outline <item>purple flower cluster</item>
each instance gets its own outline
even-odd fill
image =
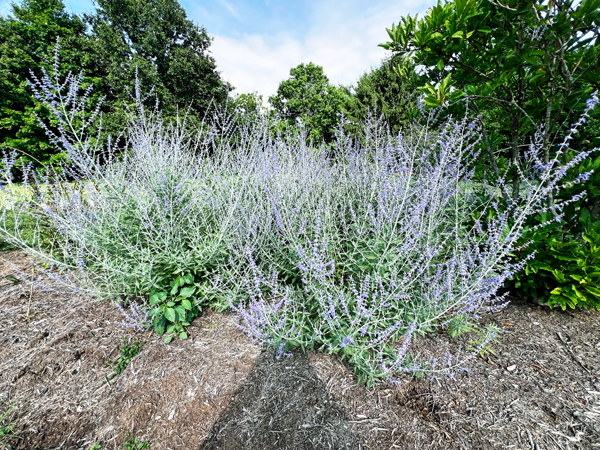
[[[126,328],[131,328],[138,332],[142,332],[146,331],[148,324],[148,319],[149,315],[147,311],[145,311],[134,301],[130,301],[128,304],[129,307],[127,312],[119,302],[114,302],[115,306],[120,313],[124,316],[125,322],[119,323]]]

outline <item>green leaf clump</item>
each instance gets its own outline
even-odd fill
[[[109,382],[116,377],[127,367],[130,362],[141,350],[142,345],[146,342],[142,341],[134,341],[131,345],[127,344],[127,340],[122,337],[123,343],[120,353],[120,357],[115,361],[108,361],[105,365],[105,367],[114,366],[114,372],[108,376],[106,381],[103,383]]]
[[[561,223],[532,232],[526,232],[523,238],[535,241],[528,248],[527,254],[536,249],[535,259],[527,261],[525,271],[515,274],[509,286],[525,298],[533,298],[552,307],[560,306],[564,310],[568,307],[573,309],[577,307],[600,310],[600,221],[592,221],[588,212],[585,208],[580,218],[586,225],[581,241],[560,229]],[[517,260],[526,258],[523,251],[517,251],[514,255]],[[539,220],[548,219],[549,213],[540,215]]]
[[[166,334],[164,342],[169,343],[175,335],[182,339],[187,339],[188,335],[186,329],[194,318],[198,316],[202,308],[193,301],[193,296],[200,290],[196,284],[196,278],[190,269],[184,273],[180,274],[175,273],[175,278],[169,281],[169,288],[166,288],[164,284],[159,288],[155,288],[150,292],[149,299],[149,303],[154,308],[149,311],[149,316],[152,318],[154,331],[161,336]]]

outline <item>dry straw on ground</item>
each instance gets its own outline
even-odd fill
[[[152,443],[151,449],[349,449],[503,448],[522,449],[600,449],[600,313],[596,311],[560,311],[515,300],[504,310],[485,317],[484,321],[497,323],[503,330],[495,355],[474,360],[469,374],[458,374],[454,380],[407,379],[400,387],[386,382],[370,389],[356,385],[351,369],[337,358],[315,352],[276,359],[273,351],[262,352],[235,327],[233,315],[208,312],[192,323],[189,340],[178,340],[166,345],[154,334],[134,334],[117,324],[123,320],[109,302],[95,302],[80,295],[48,293],[21,283],[15,285],[9,275],[20,278],[33,272],[31,260],[20,252],[2,252],[0,266],[0,414],[13,405],[9,418],[16,426],[13,432],[22,439],[9,439],[10,449],[89,449],[98,442],[106,449],[122,449],[126,432]],[[122,335],[130,342],[142,339],[149,341],[111,386],[102,383],[113,370],[104,363],[118,358]],[[415,346],[424,352],[457,344],[442,334],[419,339]]]

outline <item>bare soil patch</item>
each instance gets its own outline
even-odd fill
[[[337,358],[315,352],[276,359],[273,350],[263,351],[235,328],[233,315],[207,312],[193,322],[187,341],[175,340],[167,346],[153,333],[132,333],[118,324],[124,319],[108,302],[96,302],[80,295],[51,293],[5,278],[9,275],[22,279],[24,273],[32,273],[32,262],[21,252],[2,252],[0,262],[0,414],[14,406],[9,418],[16,426],[13,433],[22,439],[8,439],[10,449],[89,449],[97,443],[108,449],[122,449],[126,432],[151,443],[151,449],[351,449],[431,448],[600,449],[600,313],[596,311],[560,311],[514,299],[505,310],[484,317],[502,327],[501,343],[494,346],[497,355],[473,360],[470,371],[449,379],[407,379],[399,386],[386,382],[369,389],[357,385],[350,368]],[[102,383],[114,370],[104,364],[118,358],[123,336],[130,342],[146,339],[141,351],[111,386]],[[426,351],[443,343],[457,345],[443,334],[418,339],[414,347]]]

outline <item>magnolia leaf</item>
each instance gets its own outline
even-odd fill
[[[590,293],[596,296],[600,297],[600,289],[598,289],[594,287],[588,285],[585,289]]]

